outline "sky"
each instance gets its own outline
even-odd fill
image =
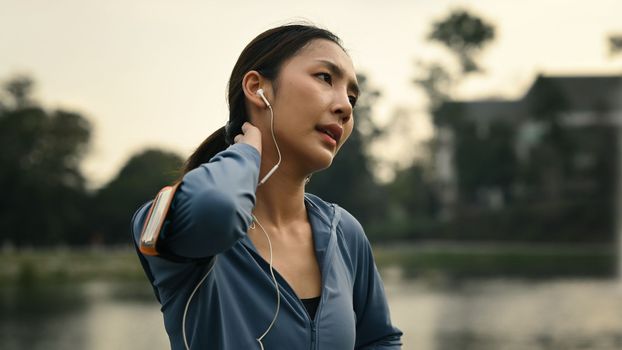
[[[253,1],[232,0],[225,2],[198,0],[161,1],[157,0],[107,1],[81,0],[0,0],[0,83],[17,74],[29,74],[36,81],[35,98],[48,109],[66,109],[79,112],[92,122],[94,130],[89,153],[85,157],[83,169],[92,187],[101,186],[114,177],[131,155],[150,147],[165,148],[186,157],[202,140],[226,122],[228,113],[225,96],[228,76],[243,47],[259,33],[272,27],[293,21],[306,20],[328,29],[340,36],[358,71],[367,75],[370,85],[383,93],[372,113],[379,125],[386,125],[398,110],[407,111],[411,119],[412,136],[375,148],[374,153],[391,161],[410,159],[417,151],[416,143],[432,135],[424,97],[412,82],[419,72],[416,61],[450,60],[444,49],[425,40],[432,24],[457,8],[467,9],[495,26],[496,40],[478,57],[486,73],[469,78],[455,90],[455,97],[463,99],[490,98],[520,98],[538,74],[561,75],[622,74],[622,57],[610,57],[606,38],[612,33],[622,33],[622,1],[618,0],[461,0],[342,0],[287,1],[275,0]],[[413,154],[405,154],[404,149],[411,150]]]

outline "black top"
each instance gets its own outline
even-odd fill
[[[316,297],[307,299],[301,299],[311,319],[314,319],[319,304],[320,298],[320,296]]]

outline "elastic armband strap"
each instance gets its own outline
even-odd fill
[[[156,247],[159,236],[161,232],[174,197],[174,195],[180,183],[178,183],[172,186],[167,186],[161,189],[155,198],[149,212],[142,229],[140,237],[139,248],[140,252],[145,255],[156,256],[160,255]]]

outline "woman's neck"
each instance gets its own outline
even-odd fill
[[[285,169],[278,169],[265,183],[257,188],[256,195],[256,204],[253,213],[263,223],[278,227],[284,227],[297,221],[306,219],[306,210],[304,202],[304,190],[305,184],[304,179],[297,179],[297,177],[288,176]]]

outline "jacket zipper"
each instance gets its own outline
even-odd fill
[[[318,348],[317,341],[317,332],[319,316],[321,311],[322,305],[322,300],[324,297],[324,291],[323,291],[320,297],[319,303],[315,313],[315,316],[313,320],[307,312],[310,322],[311,330],[311,341],[310,348],[311,350],[315,350]],[[303,304],[303,308],[306,310],[306,309]],[[302,300],[300,303],[302,304]]]
[[[310,344],[310,350],[316,350],[317,348],[316,342],[317,334],[317,324],[315,320],[311,318],[311,317],[303,303],[286,280],[275,270],[275,275],[279,281],[279,288],[281,288],[282,292],[286,292],[295,299],[296,299],[298,304],[301,308],[309,323],[311,329]],[[246,247],[247,251],[253,255],[255,255],[259,258],[255,260],[259,265],[263,265],[267,267],[268,264],[261,257],[258,252],[253,251],[253,249]],[[322,300],[324,296],[324,284],[322,280],[322,292],[318,306],[316,311],[315,318],[318,320],[322,305]]]
[[[310,350],[315,350],[316,329],[315,326],[314,321],[311,321],[310,326],[311,324],[311,335]]]

